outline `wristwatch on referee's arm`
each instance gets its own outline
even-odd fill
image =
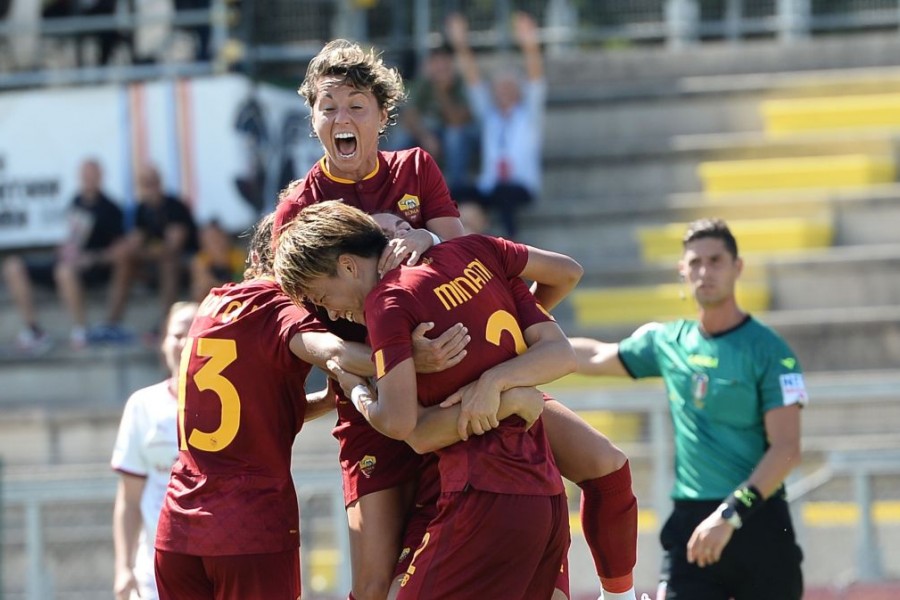
[[[733,526],[734,530],[740,529],[743,523],[740,516],[732,505],[723,502],[717,509],[720,517],[725,521]]]

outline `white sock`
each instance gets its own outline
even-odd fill
[[[626,592],[618,593],[614,593],[604,590],[601,591],[601,597],[597,600],[637,600],[634,589],[632,588]]]

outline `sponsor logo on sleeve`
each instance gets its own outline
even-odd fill
[[[791,405],[797,403],[804,405],[808,402],[808,396],[804,381],[803,375],[799,373],[787,373],[779,376],[779,381],[781,389],[784,405]]]

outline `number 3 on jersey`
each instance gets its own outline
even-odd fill
[[[231,382],[220,373],[237,358],[237,350],[235,341],[230,339],[191,338],[185,346],[181,357],[179,377],[178,414],[179,420],[180,450],[188,450],[188,445],[197,449],[212,452],[220,451],[228,446],[234,439],[239,429],[241,404],[239,394]],[[188,364],[196,345],[196,356],[210,358],[193,377],[193,382],[199,391],[211,390],[217,397],[221,405],[220,424],[216,431],[206,432],[194,428],[188,436],[185,430],[185,401]]]

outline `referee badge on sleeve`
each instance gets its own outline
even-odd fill
[[[808,402],[808,396],[802,373],[787,373],[779,376],[779,381],[784,405],[787,406],[794,404],[806,405]]]

